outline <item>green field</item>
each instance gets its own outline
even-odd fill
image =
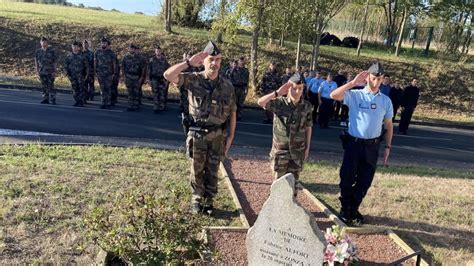
[[[107,11],[98,11],[73,7],[20,3],[0,0],[0,28],[2,28],[0,58],[0,76],[9,76],[20,77],[15,83],[28,83],[38,85],[34,71],[33,53],[38,46],[39,37],[43,35],[50,37],[52,44],[60,54],[58,85],[69,86],[61,66],[65,57],[70,48],[70,42],[74,39],[90,39],[95,46],[102,35],[107,35],[112,41],[112,47],[121,58],[125,53],[130,42],[141,44],[145,53],[151,57],[154,44],[159,43],[172,63],[180,61],[185,51],[199,51],[204,45],[206,40],[215,38],[210,31],[178,27],[173,27],[174,34],[166,34],[163,29],[163,23],[158,17]],[[392,55],[382,47],[364,47],[361,57],[357,57],[355,49],[341,47],[321,46],[321,55],[319,63],[320,70],[334,72],[340,69],[355,74],[367,68],[371,61],[378,60],[383,62],[388,73],[405,85],[414,77],[418,77],[420,81],[421,95],[419,108],[414,113],[415,118],[442,123],[474,126],[473,96],[474,84],[474,66],[471,55],[454,62],[450,58],[438,53],[432,53],[429,58],[416,56],[420,52],[407,50],[398,58]],[[269,61],[277,61],[283,66],[292,65],[296,56],[296,43],[289,41],[285,43],[285,47],[269,44],[267,38],[261,37],[260,44],[257,79],[260,79]],[[244,55],[249,59],[251,35],[241,34],[236,37],[235,42],[227,42],[221,45],[224,55],[224,65],[230,60]],[[301,56],[302,65],[309,65],[312,45],[304,44]],[[256,95],[254,90],[250,90],[246,104],[256,104]],[[176,90],[172,88],[170,92],[177,94]]]
[[[474,172],[467,170],[451,170],[412,165],[414,166],[402,166],[378,167],[371,187],[361,206],[361,213],[366,215],[367,224],[390,227],[406,242],[415,250],[422,250],[424,259],[430,262],[430,265],[466,265],[466,261],[474,258],[474,216]],[[333,212],[338,213],[340,206],[338,198],[339,188],[339,164],[322,161],[307,163],[301,177],[305,187],[309,189],[314,195],[331,208]]]
[[[0,265],[25,264],[70,264],[91,265],[98,249],[86,243],[84,238],[83,221],[93,208],[110,206],[117,197],[127,192],[135,191],[152,192],[158,194],[167,192],[166,184],[173,183],[173,186],[185,188],[189,193],[185,201],[190,203],[189,174],[189,163],[184,154],[173,151],[161,151],[152,149],[132,148],[118,148],[98,146],[55,146],[33,145],[18,146],[14,145],[0,145],[0,152],[0,209]],[[205,218],[205,225],[226,226],[241,226],[238,212],[225,184],[221,180],[220,190],[215,203],[217,211],[214,218]]]

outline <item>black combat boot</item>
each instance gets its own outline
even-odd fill
[[[53,105],[56,105],[56,100],[54,97],[51,101],[52,106]]]
[[[338,216],[340,220],[349,226],[352,226],[353,222],[353,217],[352,219],[351,212],[346,208],[341,208],[340,213],[339,211],[339,216]]]
[[[40,102],[42,104],[49,104],[49,100],[45,99]]]
[[[355,208],[351,210],[351,216],[353,220],[354,224],[360,225],[364,223],[364,217],[358,210],[358,208]]]

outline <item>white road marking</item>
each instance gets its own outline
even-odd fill
[[[18,130],[4,129],[0,129],[0,136],[63,136],[61,135],[43,132],[29,131]]]

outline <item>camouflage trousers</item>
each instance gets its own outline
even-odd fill
[[[89,74],[89,77],[85,80],[84,91],[84,96],[86,100],[92,98],[94,95],[95,90],[94,85],[94,76],[93,74]]]
[[[153,95],[153,102],[154,106],[153,109],[156,110],[164,110],[167,96],[166,83],[164,79],[153,79],[151,80],[151,84]]]
[[[128,94],[128,104],[129,108],[131,108],[135,109],[139,108],[139,88],[140,84],[138,78],[133,78],[125,77],[125,82]]]
[[[54,87],[54,79],[53,75],[49,74],[40,74],[40,79],[42,87],[42,94],[43,100],[47,100],[53,102],[55,101],[56,97],[56,93]]]
[[[226,136],[224,130],[218,130],[203,134],[193,131],[189,131],[186,143],[188,156],[191,158],[191,173],[190,178],[192,190],[192,203],[211,204],[218,191],[218,172],[220,163],[224,158],[224,153]]]
[[[85,85],[84,78],[80,77],[69,77],[70,80],[73,93],[73,97],[76,103],[82,101],[84,101],[85,97],[84,86]]]
[[[105,106],[110,106],[111,102],[111,91],[113,80],[113,76],[109,75],[105,76],[98,76],[98,79],[100,87],[102,100],[102,104],[107,105]]]
[[[118,96],[118,92],[119,76],[114,76],[112,81],[110,97],[111,103],[113,104],[117,103]]]
[[[303,170],[303,158],[291,158],[289,152],[285,153],[281,153],[281,151],[272,151],[270,155],[272,172],[273,170],[274,179],[277,179],[284,175],[291,172],[294,176],[296,181],[298,181],[300,172]]]
[[[234,86],[235,90],[236,99],[237,109],[237,117],[240,118],[241,118],[241,114],[247,93],[247,89],[246,87]]]

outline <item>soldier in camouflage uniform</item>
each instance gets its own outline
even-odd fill
[[[65,60],[65,69],[72,86],[74,100],[75,100],[74,106],[82,107],[84,105],[85,93],[85,86],[86,74],[89,73],[88,68],[89,64],[84,54],[80,52],[80,42],[74,41],[72,45],[72,53],[68,54]]]
[[[269,66],[266,72],[263,77],[259,87],[259,95],[263,96],[279,88],[281,81],[280,76],[278,72],[276,67],[277,67],[276,63],[272,62]],[[264,110],[265,118],[263,122],[266,123],[271,123],[273,119],[273,115],[270,111],[266,110],[265,111]]]
[[[281,83],[282,85],[288,82],[288,81],[291,77],[293,75],[291,67],[286,67],[285,72],[286,73],[281,76]]]
[[[111,106],[115,106],[118,101],[118,87],[120,79],[120,61],[117,55],[116,54],[115,61],[115,67],[116,65],[115,73],[116,73],[113,77],[113,79],[111,89]]]
[[[116,70],[117,69],[116,56],[114,52],[109,48],[110,41],[105,38],[101,38],[101,48],[96,51],[94,60],[95,70],[98,79],[101,91],[102,101],[101,109],[110,109],[111,105],[111,92],[113,80],[114,76],[117,75]]]
[[[87,100],[93,100],[95,88],[94,87],[94,53],[93,51],[89,49],[89,44],[87,40],[83,40],[83,54],[86,58],[88,63],[88,70],[87,77],[85,81],[84,96],[86,101]]]
[[[148,65],[147,64],[147,59],[145,54],[143,52],[142,54],[141,46],[137,46],[138,48],[137,52],[141,60],[141,63],[144,70],[142,78],[142,81],[139,87],[139,105],[143,104],[142,103],[143,93],[143,85],[146,79],[147,69]]]
[[[240,121],[242,117],[242,109],[248,92],[247,88],[249,79],[249,72],[245,66],[245,60],[242,56],[238,61],[237,65],[230,73],[230,79],[234,87],[236,96],[237,112],[237,120]]]
[[[191,174],[192,198],[191,212],[196,213],[204,212],[210,214],[213,210],[213,199],[217,193],[218,175],[219,164],[225,157],[232,143],[235,131],[236,121],[236,109],[234,89],[229,80],[219,75],[221,60],[220,51],[213,42],[209,42],[205,49],[184,62],[174,65],[167,70],[164,75],[167,80],[179,86],[183,86],[189,92],[189,111],[192,121],[187,140],[187,151],[192,159]],[[203,64],[206,69],[202,72],[181,73],[189,67],[197,67]]]
[[[155,57],[150,58],[148,66],[149,79],[150,81],[153,93],[153,101],[154,105],[153,109],[155,113],[162,111],[165,109],[166,94],[166,90],[167,82],[164,78],[163,75],[165,71],[170,66],[166,58],[162,53],[161,49],[158,45],[155,49]]]
[[[139,109],[139,88],[142,83],[143,73],[145,70],[143,66],[142,60],[138,52],[138,48],[135,44],[130,44],[129,51],[122,60],[122,69],[128,93],[128,106],[127,111],[135,111]]]
[[[42,37],[40,41],[41,46],[42,47],[35,52],[35,61],[36,71],[38,75],[42,85],[43,97],[42,104],[50,104],[48,103],[56,104],[56,100],[54,86],[54,82],[56,71],[56,65],[57,59],[56,52],[49,46],[47,37]]]
[[[287,83],[281,86],[278,90],[271,92],[264,96],[258,99],[258,104],[267,110],[275,114],[273,126],[273,142],[270,155],[271,159],[271,164],[275,180],[287,173],[292,173],[298,182],[299,175],[303,168],[303,162],[307,159],[309,154],[312,130],[312,105],[303,98],[304,85],[300,75],[294,74]],[[287,95],[286,97],[281,97]]]

